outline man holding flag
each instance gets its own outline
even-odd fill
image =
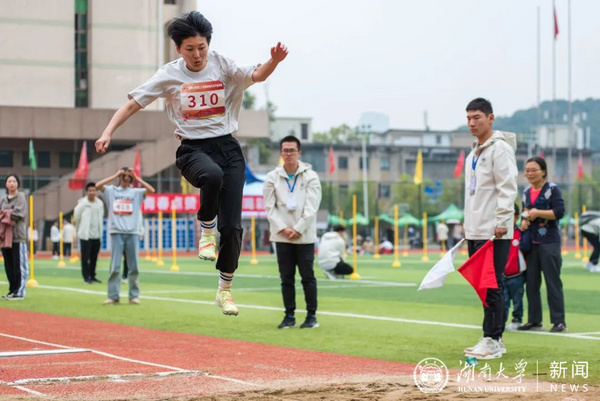
[[[507,262],[513,231],[514,202],[517,195],[517,181],[518,171],[515,158],[516,142],[516,134],[506,132],[494,131],[492,127],[494,116],[491,103],[482,97],[471,101],[466,108],[469,131],[475,138],[465,164],[465,199],[464,222],[465,236],[468,245],[469,259],[458,270],[475,289],[484,306],[483,336],[475,346],[465,349],[465,355],[483,359],[499,358],[506,350],[502,341],[502,336],[504,329],[504,303],[502,287],[502,273]]]

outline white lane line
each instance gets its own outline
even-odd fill
[[[0,358],[7,357],[14,357],[31,356],[46,355],[57,354],[76,353],[80,353],[91,352],[91,349],[74,348],[72,349],[45,350],[23,351],[18,351],[0,352]]]
[[[184,369],[167,365],[150,362],[129,358],[119,356],[101,351],[90,349],[89,352],[115,359],[133,363],[168,369],[174,371],[173,373],[186,373],[195,372],[195,374],[202,374],[208,377],[228,381],[244,384],[251,386],[257,386],[253,383],[223,376],[213,375],[206,373]],[[63,345],[40,341],[24,337],[16,336],[0,333],[0,336],[16,339],[29,342],[47,345],[59,348],[72,349],[77,349]],[[25,384],[27,383],[18,381],[14,385]],[[48,380],[46,379],[22,379],[25,380]],[[51,378],[51,380],[58,380],[63,378]],[[159,374],[169,374],[168,372],[158,373]],[[89,376],[91,377],[100,377],[98,376]],[[89,377],[87,376],[80,376],[83,377]],[[0,383],[4,383],[1,380]]]
[[[71,376],[63,377],[33,378],[16,380],[12,382],[6,382],[5,385],[13,386],[26,385],[44,385],[58,383],[66,383],[92,381],[103,380],[108,380],[115,381],[136,378],[159,377],[163,377],[177,375],[191,375],[195,376],[202,375],[202,372],[189,370],[182,371],[146,373],[118,374],[98,375]]]
[[[21,386],[12,386],[15,388],[28,393],[35,395],[39,397],[45,398],[49,397],[47,395],[37,391]]]

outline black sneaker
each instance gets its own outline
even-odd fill
[[[96,278],[92,278],[91,281],[91,282],[98,283],[102,283],[102,281]]]
[[[9,300],[10,301],[19,301],[24,300],[24,297],[13,293],[12,294],[8,294],[5,299]]]
[[[308,315],[305,320],[300,327],[301,328],[315,328],[319,327],[319,324],[318,323],[315,315]]]
[[[517,329],[517,330],[522,331],[543,331],[544,329],[544,327],[542,323],[532,323],[528,322]]]
[[[294,328],[296,323],[295,318],[294,316],[285,316],[283,320],[278,326],[279,329],[283,329]]]
[[[567,330],[567,328],[565,324],[563,323],[559,323],[554,325],[553,326],[550,330],[550,332],[560,333],[561,332],[566,332]]]
[[[92,284],[92,280],[84,280],[84,283],[87,284]]]
[[[9,296],[13,293],[8,292],[10,293],[6,293],[8,294],[2,296],[1,298],[5,300],[9,299],[8,298],[8,296]]]

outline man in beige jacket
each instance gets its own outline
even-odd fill
[[[317,302],[317,286],[314,274],[314,259],[316,236],[316,217],[321,199],[321,185],[317,174],[310,165],[299,160],[301,153],[301,143],[295,136],[287,136],[280,141],[280,151],[284,164],[269,173],[264,182],[264,203],[270,225],[270,240],[275,243],[277,258],[282,285],[282,293],[285,310],[285,316],[278,329],[295,327],[295,271],[298,266],[305,297],[307,316],[300,328],[315,328],[319,326],[316,318]]]

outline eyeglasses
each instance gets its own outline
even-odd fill
[[[525,173],[534,173],[542,170],[538,169],[525,169],[525,171],[524,169]]]
[[[286,154],[294,154],[298,153],[298,150],[294,149],[285,149],[281,150],[281,153]]]

